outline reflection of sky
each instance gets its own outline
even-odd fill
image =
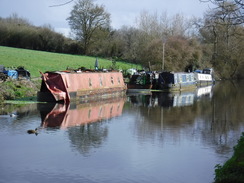
[[[199,182],[199,178],[203,182],[211,182],[213,169],[216,162],[215,156],[210,149],[203,149],[198,142],[190,141],[182,137],[181,141],[175,143],[175,140],[165,135],[163,140],[142,139],[142,137],[138,137],[134,128],[138,120],[137,116],[126,112],[123,116],[116,119],[112,119],[109,123],[109,134],[107,139],[100,148],[92,149],[89,156],[82,156],[81,154],[71,150],[66,130],[61,130],[50,133],[44,129],[38,136],[34,136],[26,134],[21,135],[19,134],[3,138],[1,145],[1,150],[0,180],[13,180],[12,174],[15,173],[14,180],[18,181],[37,180],[33,182],[41,182],[51,180],[54,182],[67,182],[68,179],[74,182],[82,181],[89,182],[146,182],[150,181],[155,182],[192,182]],[[169,128],[164,132],[170,133]]]
[[[177,141],[170,135],[164,133],[170,133],[175,129],[169,129],[163,130],[163,140],[159,137],[147,138],[146,139],[141,136],[137,136],[136,129],[132,128],[127,128],[133,126],[137,129],[136,124],[139,119],[129,113],[128,115],[123,115],[124,120],[120,119],[116,124],[112,124],[110,131],[114,133],[109,135],[114,138],[109,138],[109,143],[112,147],[108,152],[116,159],[111,159],[112,164],[108,163],[112,167],[117,165],[124,165],[120,168],[126,167],[131,174],[122,175],[132,179],[133,175],[138,175],[139,178],[141,171],[145,172],[142,182],[151,180],[154,182],[179,182],[183,180],[186,182],[199,182],[199,177],[204,182],[211,182],[212,173],[208,176],[209,172],[213,172],[213,168],[216,162],[211,149],[205,148],[197,141],[189,142],[190,138],[184,138],[185,134],[179,134],[181,139]],[[195,168],[200,166],[201,168],[197,169]],[[120,173],[124,173],[121,169]],[[202,157],[203,153],[205,157]],[[185,177],[185,179],[181,177]]]

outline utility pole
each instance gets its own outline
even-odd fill
[[[165,36],[162,40],[163,44],[163,52],[162,65],[162,71],[164,71],[165,55],[165,48],[166,40]]]
[[[162,65],[162,71],[164,71],[164,59],[165,55],[164,57],[165,51],[165,42],[163,42],[163,52]]]

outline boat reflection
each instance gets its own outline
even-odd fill
[[[141,105],[150,107],[154,106],[169,107],[180,107],[193,105],[195,101],[199,100],[203,97],[212,98],[212,91],[213,85],[209,86],[198,88],[196,90],[180,92],[166,92],[156,93],[152,93],[152,95],[138,95],[130,96],[130,101],[135,105]]]
[[[100,121],[105,120],[118,116],[120,116],[122,113],[123,108],[125,100],[124,98],[110,98],[112,99],[107,99],[102,101],[89,103],[83,103],[79,104],[75,103],[72,103],[68,105],[58,103],[56,104],[40,104],[39,109],[41,114],[42,122],[41,126],[45,128],[46,127],[56,127],[65,128],[75,126],[80,126],[82,125]]]

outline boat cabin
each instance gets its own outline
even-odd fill
[[[196,81],[193,73],[181,72],[175,72],[177,73],[171,72],[163,72],[159,74],[159,85],[160,89],[175,90],[181,90],[192,87],[196,87]]]

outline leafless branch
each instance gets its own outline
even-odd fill
[[[49,6],[50,7],[56,7],[63,6],[70,3],[74,1],[75,0],[71,0],[66,2],[65,3],[53,5]]]

